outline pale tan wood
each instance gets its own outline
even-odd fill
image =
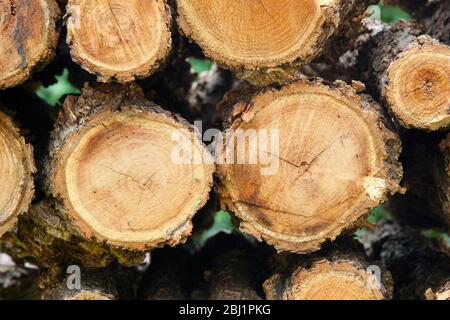
[[[450,47],[439,42],[428,36],[420,36],[399,53],[387,68],[381,81],[385,84],[385,89],[381,91],[385,98],[388,105],[399,121],[406,127],[434,130],[448,127],[450,123],[449,109],[450,105]]]
[[[235,130],[233,135],[227,137],[222,155],[227,155],[228,150],[234,150],[234,159],[226,158],[222,165],[218,163],[219,189],[222,206],[231,210],[240,220],[240,229],[273,245],[276,249],[297,252],[310,252],[318,249],[321,243],[328,239],[334,239],[345,229],[352,229],[371,209],[383,202],[388,194],[397,192],[402,174],[401,167],[397,160],[400,152],[400,141],[382,114],[380,106],[368,97],[357,95],[353,88],[342,83],[327,85],[317,81],[299,81],[278,89],[267,89],[249,99],[245,98],[234,106],[230,128]],[[277,129],[279,137],[279,153],[274,155],[270,145],[248,147],[243,151],[247,160],[251,150],[257,154],[259,160],[264,155],[266,162],[238,164],[237,136],[239,131],[256,130],[267,130],[268,142]],[[269,167],[267,159],[280,164],[273,175],[262,172]]]
[[[53,0],[1,0],[0,6],[0,89],[4,89],[18,85],[27,80],[31,75],[33,71],[41,67],[50,61],[54,56],[59,34],[57,24],[59,19],[60,11],[57,3]]]
[[[403,127],[430,131],[443,130],[447,129],[450,123],[450,47],[429,36],[425,35],[420,25],[414,21],[407,22],[401,21],[392,26],[373,20],[365,20],[366,33],[354,41],[354,48],[346,53],[341,59],[342,66],[352,72],[354,77],[362,77],[366,83],[370,85],[374,93],[384,104],[391,115],[396,118]]]
[[[276,299],[283,300],[377,300],[392,299],[393,283],[391,274],[384,267],[377,265],[372,265],[359,251],[349,252],[333,250],[334,251],[316,255],[306,259],[290,258],[299,261],[292,263],[283,271],[278,271],[265,281],[263,285],[267,299],[272,300]]]
[[[336,34],[339,27],[351,21],[350,16],[356,16],[363,12],[366,6],[360,4],[368,1],[318,0],[299,1],[295,0],[258,0],[244,1],[222,0],[211,1],[207,0],[177,0],[178,23],[183,33],[198,44],[206,54],[222,66],[233,69],[242,77],[260,85],[275,82],[282,82],[293,77],[299,64],[307,63],[322,53],[331,37]]]
[[[333,263],[324,260],[316,262],[309,270],[298,270],[293,276],[292,281],[299,285],[292,288],[292,292],[286,294],[286,299],[297,300],[378,300],[384,299],[381,290],[374,290],[367,287],[369,280],[369,276],[366,270],[362,268],[352,261],[342,261]]]
[[[386,98],[390,107],[401,123],[408,127],[424,128],[432,130],[448,127],[450,124],[450,116],[449,112],[450,104],[450,47],[434,42],[429,37],[421,37],[419,40],[419,46],[411,48],[402,53],[399,57],[387,70],[387,78],[388,84],[386,88]]]
[[[130,0],[126,1],[112,0],[69,0],[67,8],[68,19],[67,24],[67,43],[70,47],[72,58],[85,69],[97,76],[98,81],[105,82],[115,81],[120,82],[127,82],[146,77],[158,69],[165,61],[170,51],[172,42],[171,37],[171,16],[170,11],[166,4],[165,0],[150,1],[146,0]]]

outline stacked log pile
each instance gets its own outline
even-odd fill
[[[0,249],[0,254],[11,256],[15,263],[7,268],[0,264],[0,299],[31,296],[23,287],[33,287],[33,299],[231,299],[248,300],[271,299],[294,300],[347,299],[450,299],[448,249],[438,252],[418,230],[433,228],[447,233],[450,229],[450,7],[448,1],[386,1],[409,10],[415,21],[387,25],[369,20],[366,9],[376,0],[266,0],[262,1],[200,0],[101,0],[0,0]],[[51,83],[54,75],[67,68],[80,94],[64,96],[54,109],[36,102],[34,94],[38,85]],[[205,247],[191,244],[210,225],[218,206],[231,214],[237,230],[228,235],[220,234],[207,241]],[[387,223],[360,237],[366,251],[351,236],[366,224],[372,209],[383,205],[390,210],[396,222]],[[212,60],[212,69],[195,77],[186,60],[190,57]],[[216,129],[212,135],[197,126],[200,120],[204,129]],[[27,270],[29,262],[40,269]]]

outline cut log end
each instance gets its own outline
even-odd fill
[[[24,138],[20,135],[19,130],[8,115],[0,111],[0,176],[2,180],[2,186],[0,190],[0,236],[9,231],[15,226],[18,216],[27,211],[32,199],[34,195],[34,183],[33,176],[35,169],[33,151],[30,145],[26,144]]]
[[[121,114],[104,114],[88,123],[89,128],[72,138],[77,141],[61,154],[65,166],[60,168],[56,183],[56,192],[64,198],[74,217],[81,222],[84,233],[95,233],[113,244],[129,246],[133,243],[149,243],[167,240],[178,242],[176,237],[191,233],[190,217],[200,208],[208,194],[211,182],[211,170],[202,165],[196,166],[188,164],[174,164],[171,158],[171,150],[176,146],[170,135],[178,130],[183,134],[182,143],[187,145],[192,143],[193,134],[185,128],[179,126],[166,117],[154,114],[145,115],[122,112]],[[194,149],[198,152],[204,152],[197,142]],[[174,231],[178,233],[174,239],[168,239]]]
[[[292,287],[292,292],[288,294],[287,298],[297,300],[380,300],[384,298],[381,288],[371,289],[369,285],[374,282],[372,278],[374,276],[368,273],[367,270],[361,268],[351,261],[344,261],[333,263],[326,261],[315,263],[309,270],[303,270],[296,273],[291,281],[296,284]]]
[[[419,42],[423,43],[403,52],[395,62],[390,65],[387,71],[387,79],[388,83],[386,91],[386,100],[391,109],[398,119],[405,127],[431,130],[435,130],[448,127],[450,122],[450,47],[437,43],[427,36],[419,37]]]
[[[300,267],[294,272],[286,283],[282,290],[280,298],[286,300],[381,300],[387,298],[388,295],[384,286],[374,275],[361,265],[355,261],[349,260],[339,260],[335,261],[321,260],[313,263],[310,267],[306,268]],[[276,275],[264,282],[264,288],[270,299],[272,293],[280,289],[278,282],[280,277]]]
[[[146,77],[155,72],[166,59],[171,49],[171,16],[168,8],[163,0],[151,1],[134,0],[130,1],[124,1],[70,0],[67,9],[69,16],[67,27],[67,42],[70,46],[73,59],[89,72],[97,75],[99,81],[106,82],[114,81],[121,82],[127,82]]]
[[[339,0],[311,0],[299,2],[295,0],[277,1],[250,1],[244,2],[225,0],[211,2],[206,0],[178,0],[179,24],[184,34],[194,40],[213,59],[224,66],[234,69],[247,69],[251,70],[276,68],[297,61],[308,62],[320,53],[325,43],[334,32],[348,12],[348,8],[352,5]]]
[[[189,125],[179,121],[160,109],[143,109],[123,106],[120,110],[107,108],[88,117],[84,125],[67,136],[62,146],[55,155],[52,164],[60,163],[52,176],[53,194],[62,201],[65,213],[84,235],[93,236],[116,246],[129,249],[142,249],[155,247],[164,244],[174,245],[182,242],[192,229],[191,218],[204,204],[208,198],[214,169],[212,162],[202,161],[197,163],[190,157],[186,163],[173,156],[180,148],[202,160],[209,156],[208,152]]]
[[[33,70],[47,63],[53,58],[58,38],[58,33],[56,24],[59,18],[59,8],[54,0],[13,0],[9,1],[0,1],[0,39],[3,39],[0,43],[0,89],[5,89],[20,84],[29,78]]]
[[[280,90],[270,90],[257,95],[247,104],[235,106],[245,110],[231,126],[235,133],[226,139],[227,152],[234,150],[234,159],[227,158],[218,168],[221,179],[220,195],[223,205],[232,210],[241,219],[241,229],[274,245],[277,249],[302,253],[317,250],[326,239],[332,239],[359,220],[372,208],[384,201],[387,194],[396,191],[401,174],[401,168],[397,161],[400,149],[398,137],[384,126],[381,116],[368,102],[361,98],[348,86],[329,87],[319,82],[302,81],[287,86]],[[255,146],[250,141],[244,151],[238,143],[242,133],[248,134],[252,129],[259,133]],[[258,155],[257,164],[240,164],[238,156],[243,152],[248,160],[253,152]]]

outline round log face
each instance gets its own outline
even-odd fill
[[[380,300],[384,299],[383,290],[375,277],[351,261],[344,261],[332,262],[324,260],[313,264],[312,268],[306,269],[300,269],[295,272],[290,281],[291,286],[287,291],[284,298],[288,300]]]
[[[70,15],[67,28],[68,30],[67,41],[71,48],[71,56],[86,70],[97,75],[100,81],[109,81],[114,80],[120,82],[132,81],[136,78],[142,78],[151,74],[165,59],[169,53],[171,45],[171,35],[170,30],[171,18],[164,1],[131,0],[127,1],[111,0],[74,0],[69,2],[68,11]]]
[[[2,186],[0,189],[0,236],[14,226],[17,221],[17,216],[27,210],[33,196],[34,187],[32,174],[35,172],[31,146],[25,144],[24,139],[19,135],[19,131],[14,125],[9,117],[0,111],[0,176],[2,180]]]
[[[305,1],[289,0],[274,1],[262,0],[220,0],[216,1],[202,0],[178,0],[178,8],[180,16],[180,24],[185,34],[191,37],[204,49],[207,54],[217,61],[227,66],[237,68],[242,66],[248,69],[257,69],[261,67],[274,67],[298,60],[310,60],[315,54],[322,41],[328,38],[322,29],[326,20],[322,6],[333,7],[339,1],[331,0],[324,1],[310,0]]]
[[[392,110],[401,123],[405,126],[433,130],[450,126],[450,47],[436,44],[419,47],[407,51],[403,54],[391,65],[387,71],[387,78],[388,82],[387,91],[387,101]]]
[[[392,183],[388,176],[384,161],[386,154],[384,139],[395,139],[394,134],[388,138],[376,124],[377,120],[374,111],[362,108],[357,97],[344,97],[338,90],[298,82],[279,91],[270,91],[255,97],[249,105],[253,106],[243,117],[243,121],[234,125],[235,134],[227,139],[227,149],[234,148],[235,161],[218,167],[222,178],[223,200],[242,220],[242,229],[273,244],[278,249],[300,252],[316,250],[320,243],[339,234],[345,227],[355,222],[371,208],[383,201]],[[267,131],[267,141],[275,141],[278,145],[253,145],[247,141],[244,150],[238,142],[241,132],[247,133],[256,130],[260,135],[257,139],[266,139],[261,135]],[[246,162],[240,165],[237,156],[241,152],[245,152],[245,159],[250,159],[250,152],[258,153],[260,161],[256,164]],[[270,135],[278,135],[274,140]]]
[[[26,80],[30,75],[32,70],[39,65],[48,61],[54,55],[53,51],[56,46],[58,35],[55,24],[59,11],[56,3],[52,0],[0,0],[0,90],[17,85]]]
[[[208,157],[207,151],[189,128],[179,124],[164,114],[136,112],[103,112],[91,118],[85,127],[75,134],[70,136],[57,157],[61,164],[55,175],[55,192],[62,200],[66,209],[74,222],[85,235],[91,235],[120,247],[134,249],[143,249],[164,243],[176,244],[189,234],[192,228],[190,220],[195,212],[205,203],[212,183],[213,164],[209,165],[202,163],[177,163],[172,156],[173,151],[177,145],[181,145],[203,157]],[[179,141],[174,141],[174,134],[178,135]]]

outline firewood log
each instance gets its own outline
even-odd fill
[[[53,0],[0,0],[0,90],[15,86],[20,84],[27,80],[32,74],[36,70],[47,64],[54,56],[59,34],[59,28],[60,10],[57,3]]]
[[[255,95],[229,94],[223,103],[223,110],[230,109],[227,120],[229,133],[224,135],[224,142],[216,149],[219,183],[218,190],[223,208],[231,209],[240,221],[241,230],[273,245],[276,249],[302,253],[316,251],[326,239],[334,239],[345,229],[355,228],[366,216],[369,210],[383,202],[388,194],[398,192],[402,169],[397,160],[400,152],[400,141],[383,114],[381,107],[368,96],[357,94],[354,88],[339,82],[328,85],[318,81],[298,81],[279,89],[270,88]],[[231,110],[227,105],[230,101],[233,106]]]

